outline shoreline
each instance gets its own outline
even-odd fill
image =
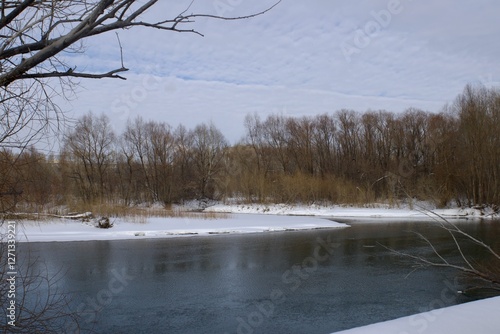
[[[489,209],[483,210],[471,208],[454,208],[444,209],[428,208],[424,205],[415,205],[418,209],[413,208],[406,205],[406,207],[396,208],[381,204],[373,204],[372,207],[361,207],[341,205],[319,205],[313,204],[309,205],[291,204],[215,204],[204,209],[203,212],[214,213],[227,213],[232,214],[236,213],[247,214],[277,215],[296,216],[304,216],[321,217],[334,219],[339,218],[360,219],[364,218],[371,219],[390,219],[390,218],[410,220],[428,220],[430,221],[443,218],[448,219],[500,219],[500,214],[496,213]]]
[[[500,308],[500,297],[493,297],[484,299],[437,309],[404,317],[332,333],[333,334],[377,334],[381,333],[386,334],[415,334],[419,333],[432,334],[441,334],[445,333],[462,334],[478,333],[485,334],[498,334],[500,326],[500,319],[497,315]]]
[[[199,218],[190,217],[186,218],[149,217],[143,223],[130,222],[123,218],[111,219],[114,223],[113,227],[107,229],[97,228],[91,223],[66,219],[43,221],[25,221],[17,222],[17,242],[69,242],[74,241],[148,239],[226,235],[249,234],[327,229],[346,228],[350,225],[318,217],[292,216],[267,216],[263,222],[262,215],[250,214],[235,214],[228,217],[216,219],[205,219],[201,212]]]
[[[180,217],[140,217],[139,222],[134,222],[134,217],[110,218],[115,225],[108,229],[95,228],[92,223],[66,219],[50,219],[41,221],[25,220],[18,221],[18,242],[57,242],[103,240],[116,240],[158,238],[187,237],[279,232],[349,227],[351,221],[361,221],[373,223],[388,223],[405,221],[442,222],[446,219],[455,223],[471,221],[492,221],[499,218],[499,214],[492,212],[485,212],[478,209],[431,209],[397,208],[375,204],[371,207],[305,205],[277,204],[213,204],[197,214]],[[204,214],[215,214],[212,218]],[[194,209],[188,205],[185,210]],[[223,217],[215,217],[220,213]]]

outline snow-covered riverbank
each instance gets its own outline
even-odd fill
[[[357,207],[333,205],[329,206],[314,205],[280,204],[215,204],[205,209],[204,212],[225,213],[236,213],[255,214],[278,215],[309,216],[336,218],[396,218],[416,220],[432,220],[438,218],[438,216],[450,219],[467,219],[482,218],[487,219],[496,218],[500,218],[500,216],[489,209],[482,210],[470,208],[435,209],[424,204],[417,205],[413,207],[394,208],[387,205],[372,205],[372,207]]]
[[[483,334],[496,334],[500,333],[500,319],[497,314],[500,309],[500,297],[497,297],[448,307],[397,319],[335,333],[336,334],[445,334],[449,333],[458,334],[470,334],[474,333]]]
[[[17,224],[17,241],[28,241],[32,242],[100,240],[114,240],[148,238],[162,238],[188,236],[253,233],[338,228],[348,227],[348,225],[320,218],[312,217],[263,216],[250,214],[246,215],[238,214],[228,215],[215,219],[207,219],[202,214],[181,218],[177,217],[173,218],[163,217],[145,218],[143,223],[132,222],[126,219],[110,219],[114,224],[113,228],[106,229],[96,228],[94,224],[68,219],[63,219],[35,221],[22,221]]]
[[[107,229],[96,229],[93,224],[69,219],[56,219],[36,221],[22,221],[18,223],[17,237],[19,241],[63,241],[108,240],[145,238],[160,238],[186,236],[228,234],[253,233],[347,227],[348,225],[332,221],[324,218],[370,219],[376,221],[380,218],[386,219],[409,220],[420,220],[425,221],[438,219],[442,217],[449,219],[484,219],[499,218],[499,215],[490,210],[468,209],[420,209],[420,206],[414,207],[393,208],[382,205],[367,207],[273,204],[218,204],[209,206],[203,210],[207,213],[225,213],[222,217],[209,219],[201,213],[197,215],[192,213],[186,217],[152,217],[139,219],[143,222],[138,223],[126,218],[112,219],[114,227]],[[191,209],[196,208],[188,206],[183,209]]]

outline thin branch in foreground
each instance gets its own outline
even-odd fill
[[[479,246],[495,258],[499,259],[498,254],[488,245],[462,230],[445,218],[433,212],[430,213],[439,218],[438,224],[438,227],[448,232],[453,240],[455,247],[459,253],[461,259],[465,265],[454,264],[450,262],[440,253],[432,242],[425,236],[422,233],[411,231],[428,245],[434,254],[438,257],[439,261],[434,261],[428,258],[396,250],[379,243],[383,248],[398,256],[414,260],[416,268],[413,272],[418,268],[433,267],[451,268],[487,283],[487,288],[500,291],[500,273],[495,264],[490,264],[486,266],[478,264],[473,264],[468,258],[455,234],[456,233],[463,236],[468,240]],[[428,210],[425,210],[426,214],[428,214]]]

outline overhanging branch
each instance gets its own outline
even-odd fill
[[[40,70],[40,65],[46,61],[57,57],[60,52],[67,49],[77,42],[106,32],[140,26],[169,31],[194,33],[203,36],[197,29],[187,29],[186,24],[192,23],[198,18],[202,18],[229,21],[249,19],[266,13],[276,7],[282,1],[279,0],[273,5],[262,11],[248,15],[229,17],[207,14],[186,14],[188,8],[173,18],[150,22],[140,19],[141,15],[154,6],[159,0],[149,0],[142,3],[136,0],[100,0],[93,2],[83,1],[80,7],[76,4],[60,2],[56,7],[52,7],[53,3],[48,1],[44,12],[38,16],[39,7],[44,1],[23,0],[8,13],[0,16],[0,24],[16,32],[4,41],[0,41],[0,61],[9,62],[13,65],[5,67],[0,74],[0,86],[6,87],[16,80],[20,79],[62,77],[74,77],[98,79],[103,78],[113,78],[126,79],[116,73],[127,71],[123,65],[120,69],[101,74],[77,73],[72,71],[64,72],[56,71],[52,72]],[[31,18],[32,22],[26,22],[22,30],[10,26],[14,19],[20,19],[21,14]],[[41,30],[41,37],[36,41],[33,31]],[[122,49],[120,44],[120,55],[123,63]],[[29,73],[30,71],[44,73]],[[33,41],[28,44],[26,40]]]
[[[41,73],[25,74],[19,77],[21,79],[36,79],[43,78],[66,77],[88,78],[92,79],[113,78],[123,79],[121,80],[126,80],[126,78],[117,74],[118,73],[125,72],[130,69],[123,67],[118,69],[113,70],[106,73],[98,74],[92,74],[88,73],[76,72],[72,71],[71,69],[65,72],[60,72],[56,71],[48,73]]]

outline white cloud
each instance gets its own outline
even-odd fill
[[[335,1],[317,0],[302,2],[285,0],[268,14],[250,20],[236,21],[198,20],[195,27],[204,33],[205,37],[144,29],[133,29],[120,32],[126,66],[131,68],[127,81],[84,81],[87,91],[81,92],[77,101],[62,106],[78,115],[89,110],[106,113],[111,117],[125,117],[115,111],[125,109],[116,104],[135,95],[138,100],[129,111],[131,116],[139,114],[175,125],[180,122],[187,126],[212,120],[233,142],[242,136],[243,118],[249,111],[265,115],[278,112],[301,115],[331,112],[341,108],[350,108],[362,111],[371,108],[398,111],[414,106],[436,112],[458,94],[468,82],[500,81],[498,62],[500,47],[495,38],[500,30],[500,24],[496,16],[500,9],[500,3],[490,0],[480,0],[475,2],[443,0],[438,2],[430,1],[400,0],[400,12],[392,15],[389,22],[348,62],[341,51],[342,42],[352,41],[353,32],[375,20],[372,13],[387,9],[392,0]],[[75,65],[95,71],[104,71],[121,66],[118,43],[114,34],[109,34],[87,42],[87,54],[70,57]],[[274,1],[215,1],[195,2],[190,11],[214,13],[226,8],[225,15],[240,15],[260,10]],[[160,3],[149,15],[174,15],[184,9],[188,3],[169,2]],[[145,97],[139,97],[145,81],[156,77],[162,88],[147,90]],[[234,4],[229,7],[218,7],[221,3]]]
[[[264,116],[272,113],[293,116],[311,116],[346,108],[362,111],[370,109],[384,109],[400,113],[410,106],[426,110],[437,111],[442,107],[441,101],[418,100],[407,98],[374,97],[339,93],[332,91],[301,88],[291,88],[284,86],[250,85],[239,85],[228,83],[198,80],[192,81],[173,77],[165,78],[146,75],[131,75],[129,80],[116,86],[114,81],[101,81],[93,83],[91,89],[78,92],[78,100],[72,103],[75,108],[75,117],[81,112],[105,113],[113,120],[112,124],[116,132],[122,132],[128,119],[132,119],[140,115],[146,119],[162,120],[174,127],[181,124],[191,128],[200,123],[214,122],[231,142],[236,142],[244,136],[243,120],[248,113],[257,113]]]

